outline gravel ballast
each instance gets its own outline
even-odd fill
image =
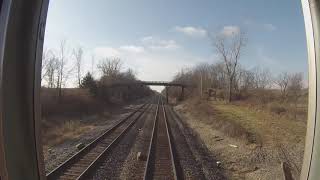
[[[179,127],[173,114],[174,112],[169,109],[172,109],[167,107],[166,109],[168,120],[168,125],[171,130],[171,136],[173,144],[173,148],[178,162],[177,172],[179,173],[180,171],[180,176],[183,176],[184,179],[205,179],[205,177],[202,171],[201,167],[201,163],[197,162],[187,142],[185,137],[181,131]]]
[[[146,163],[146,160],[148,153],[149,146],[151,138],[152,130],[154,122],[154,118],[156,109],[156,105],[154,104],[150,110],[146,113],[146,120],[137,137],[136,141],[129,154],[126,160],[126,162],[123,168],[123,171],[121,175],[121,179],[143,179],[144,172]],[[141,152],[141,156],[145,157],[140,160],[137,159],[137,155],[140,151]]]
[[[119,179],[120,176],[124,166],[124,164],[129,154],[131,149],[135,142],[140,129],[142,128],[144,123],[146,119],[146,113],[144,113],[130,129],[124,135],[120,140],[116,146],[112,149],[110,151],[97,170],[92,176],[90,179],[94,179],[98,180],[105,179]],[[147,110],[147,112],[150,108],[150,106]]]

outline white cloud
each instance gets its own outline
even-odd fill
[[[262,27],[265,30],[269,31],[273,31],[277,30],[277,28],[274,24],[268,23],[264,23],[256,22],[251,19],[247,19],[243,21],[244,25],[248,26],[252,26],[251,29],[252,27],[261,29]]]
[[[184,26],[186,27],[177,26],[173,29],[176,31],[192,37],[205,37],[207,35],[207,31],[204,29],[200,27]]]
[[[272,24],[263,24],[263,26],[266,30],[271,31],[275,31],[277,29],[276,26],[275,26]]]
[[[154,39],[153,38],[152,36],[147,36],[142,38],[141,39],[141,40],[144,44],[144,42],[148,42]]]
[[[122,50],[132,53],[141,53],[145,51],[144,47],[131,45],[124,45],[126,46],[122,46],[118,49]]]
[[[236,26],[224,26],[220,33],[224,36],[228,37],[239,34],[240,32],[240,27]]]
[[[270,56],[270,53],[269,55],[266,51],[265,53],[265,48],[263,46],[255,48],[257,49],[258,60],[259,59],[264,63],[261,65],[277,65],[279,66],[278,62],[277,61],[277,60]]]
[[[118,57],[122,54],[121,53],[117,48],[107,47],[98,47],[94,49],[94,54],[95,54],[100,57]]]
[[[248,18],[249,19],[245,19],[243,23],[243,24],[248,26],[254,24],[253,20]]]
[[[136,57],[142,58],[146,56],[146,55],[158,53],[173,53],[177,52],[172,50],[177,50],[180,46],[173,40],[166,40],[155,37],[149,36],[148,36],[141,39],[141,44],[143,45],[125,45],[118,47],[113,47],[107,46],[97,47],[93,49],[93,54],[95,54],[99,60],[100,59],[106,57],[117,57],[122,59],[126,59],[130,60],[129,65],[138,64],[134,62],[134,61],[139,58]]]
[[[93,51],[94,54],[101,58],[104,57],[123,57],[123,55],[129,55],[133,56],[133,55],[145,52],[145,48],[141,46],[129,45],[123,45],[125,46],[121,46],[118,48],[103,46],[105,47],[96,47]]]
[[[157,38],[158,37],[146,36],[148,37],[143,37],[141,40],[142,44],[147,48],[155,50],[174,50],[179,48],[180,47],[177,43],[176,41],[172,40],[168,40]]]

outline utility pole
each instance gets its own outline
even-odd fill
[[[167,105],[169,103],[168,96],[168,87],[166,85],[165,89],[166,93],[166,97]]]
[[[202,100],[203,86],[203,82],[202,71],[200,74],[200,96]]]
[[[93,77],[94,75],[94,68],[95,62],[95,58],[94,53],[91,58],[91,73]]]
[[[180,97],[182,101],[184,98],[184,86],[181,86],[181,97]]]

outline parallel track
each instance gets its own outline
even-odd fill
[[[95,170],[100,159],[105,156],[112,147],[117,144],[117,141],[127,132],[149,107],[145,103],[135,111],[130,114],[125,118],[97,138],[91,143],[85,147],[62,164],[47,175],[47,180],[60,179],[72,180],[77,179],[83,179]]]
[[[157,179],[164,179],[168,180],[170,179],[174,180],[178,179],[177,175],[175,162],[173,154],[172,145],[169,131],[168,127],[167,118],[166,112],[161,98],[159,98],[158,106],[157,107],[152,135],[149,147],[149,149],[144,176],[144,180]]]

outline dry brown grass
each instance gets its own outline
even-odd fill
[[[307,91],[304,91],[302,96],[299,99],[297,105],[289,99],[284,100],[280,98],[280,90],[256,90],[249,93],[251,95],[242,100],[233,101],[232,103],[226,103],[222,100],[214,101],[207,101],[203,99],[201,100],[195,96],[187,100],[185,104],[189,104],[187,107],[188,111],[205,123],[231,137],[244,140],[249,143],[253,142],[260,143],[263,136],[264,140],[277,139],[284,139],[281,137],[292,137],[297,142],[304,141],[308,107],[308,100]],[[274,136],[271,138],[267,137],[269,136]]]
[[[57,95],[57,90],[55,89],[41,88],[41,102],[42,116],[45,117],[57,115],[71,116],[75,116],[91,114],[97,113],[102,111],[105,105],[103,102],[96,99],[92,97],[88,90],[75,88],[63,89],[63,95],[60,99]]]
[[[69,120],[62,123],[56,124],[51,124],[46,121],[46,126],[51,128],[46,128],[46,130],[42,132],[43,136],[42,138],[45,145],[49,146],[53,146],[59,144],[60,144],[66,141],[71,140],[78,138],[82,134],[86,132],[88,132],[94,129],[96,127],[93,125],[91,125],[83,123],[77,120]]]
[[[176,110],[186,117],[185,120],[188,126],[196,132],[196,133],[209,149],[222,160],[225,169],[229,171],[231,177],[237,179],[246,179],[250,176],[254,179],[276,179],[281,176],[280,166],[279,162],[284,161],[288,162],[292,168],[295,177],[298,177],[302,163],[304,147],[304,142],[306,130],[306,114],[307,108],[305,99],[300,101],[298,112],[299,116],[295,118],[292,113],[294,107],[289,104],[281,103],[277,101],[270,102],[263,105],[253,103],[258,101],[239,101],[228,104],[223,101],[209,101],[194,99],[190,99],[182,104],[177,106]],[[235,144],[239,148],[232,148],[228,144]]]
[[[273,144],[281,142],[287,142],[288,140],[292,140],[292,142],[299,143],[304,141],[306,129],[306,121],[299,121],[292,119],[292,115],[290,115],[290,110],[288,107],[286,111],[279,115],[279,114],[272,112],[267,108],[265,109],[253,108],[250,106],[246,106],[243,104],[226,104],[218,102],[211,102],[210,106],[222,114],[219,118],[224,119],[228,119],[233,122],[237,123],[251,133],[258,137],[262,138],[262,143],[271,143]],[[287,108],[281,107],[285,109]]]
[[[88,91],[84,89],[71,88],[69,89],[63,89],[63,95],[60,100],[57,96],[57,89],[51,89],[43,88],[41,92],[42,124],[42,139],[45,146],[53,146],[64,142],[70,140],[76,139],[82,134],[91,130],[94,128],[94,124],[85,123],[85,122],[80,120],[87,118],[89,115],[100,114],[103,116],[105,106],[105,104],[92,97]]]
[[[264,95],[264,97],[261,97],[262,92],[252,92],[252,93],[249,98],[242,100],[238,100],[233,102],[232,104],[240,106],[249,108],[253,111],[261,112],[262,111],[270,115],[275,116],[275,118],[282,118],[295,121],[294,120],[306,122],[307,118],[308,104],[308,95],[305,91],[303,94],[298,100],[297,104],[296,104],[289,98],[285,99],[281,99],[279,90],[264,90],[266,91],[262,91],[267,95]]]
[[[194,99],[189,102],[192,108],[193,109],[189,109],[191,113],[195,113],[193,115],[198,118],[202,122],[206,124],[215,129],[219,129],[219,131],[220,131],[231,137],[232,137],[250,142],[255,140],[251,134],[240,124],[236,122],[233,118],[230,118],[223,113],[210,106],[207,101],[202,101],[198,99]]]

